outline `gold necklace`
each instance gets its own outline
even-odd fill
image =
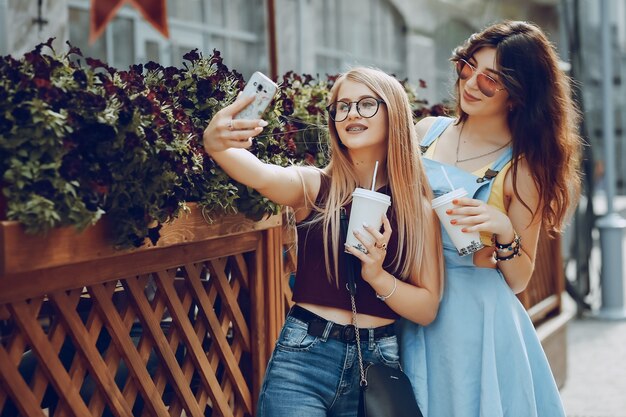
[[[456,158],[454,166],[458,166],[458,163],[461,163],[469,161],[478,159],[495,153],[501,150],[507,146],[512,142],[510,141],[506,142],[505,144],[497,148],[486,153],[471,157],[462,159],[459,159],[460,141],[464,124],[463,124],[460,129],[457,142],[456,153]]]

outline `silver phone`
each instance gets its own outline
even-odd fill
[[[233,117],[236,119],[260,119],[272,100],[278,88],[278,86],[270,79],[259,71],[253,73],[243,90],[241,95],[255,97],[254,101],[247,106],[240,112]]]

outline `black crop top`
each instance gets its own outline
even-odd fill
[[[306,219],[299,223],[297,228],[298,238],[298,264],[293,292],[293,301],[339,308],[351,311],[350,297],[345,285],[345,279],[340,278],[340,284],[338,289],[334,277],[329,280],[327,276],[325,262],[322,227],[322,222],[309,222],[316,216],[317,212],[312,212]],[[398,319],[399,315],[389,308],[386,303],[378,299],[373,288],[359,276],[356,279],[357,290],[356,295],[356,307],[358,312],[383,318]],[[397,250],[397,232],[395,220],[392,211],[387,212],[393,232],[387,248],[387,254],[383,266],[386,271],[394,275],[391,265]],[[315,204],[323,208],[328,195],[331,179],[322,173],[320,188]],[[388,186],[384,186],[376,191],[391,195]],[[348,215],[350,214],[351,203],[345,206]],[[331,271],[333,269],[331,256]]]

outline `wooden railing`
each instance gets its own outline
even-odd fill
[[[241,216],[225,217],[208,226],[197,207],[191,213],[162,228],[159,243],[135,250],[117,251],[108,245],[106,220],[79,234],[71,229],[55,230],[45,237],[24,235],[19,224],[0,221],[0,417],[16,415],[33,416],[253,416],[266,364],[291,302],[290,275],[297,268],[294,229],[285,226],[281,215],[254,223]],[[562,276],[557,242],[542,239],[538,252],[537,270],[528,288],[519,298],[537,322],[559,309]]]
[[[561,295],[564,290],[565,284],[564,268],[561,251],[561,241],[560,237],[550,238],[543,230],[540,234],[535,262],[535,268],[531,279],[527,287],[523,292],[518,295],[520,299],[536,326],[540,324],[546,319],[560,313],[561,311]]]
[[[158,245],[129,251],[116,251],[107,244],[105,221],[79,234],[69,229],[56,230],[44,238],[24,235],[20,225],[2,221],[0,228],[1,259],[0,264],[0,415],[51,416],[205,416],[252,416],[266,364],[287,309],[283,283],[283,224],[281,215],[254,224],[241,216],[223,218],[212,225],[208,225],[196,208],[192,214],[163,227]]]

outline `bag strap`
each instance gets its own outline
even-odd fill
[[[352,312],[352,323],[355,328],[357,352],[359,361],[360,379],[360,386],[363,388],[367,386],[367,381],[365,375],[365,371],[361,349],[360,334],[357,319],[357,315],[355,299],[356,291],[355,269],[354,264],[358,259],[345,251],[341,251],[343,259],[344,271],[347,283],[347,289],[350,295]],[[340,227],[342,240],[345,244],[347,238],[348,222],[345,209],[342,206],[340,214]]]

